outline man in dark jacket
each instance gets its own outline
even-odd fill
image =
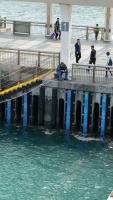
[[[77,42],[75,44],[75,51],[76,63],[79,63],[79,61],[81,57],[81,46],[80,39],[77,39]]]
[[[94,49],[94,45],[91,46],[91,50],[90,57],[89,64],[94,64],[95,66],[96,62],[96,50]]]
[[[61,35],[60,24],[59,19],[58,17],[54,25],[55,39],[59,38],[58,37],[58,35],[60,40]]]
[[[92,45],[91,48],[90,57],[89,64],[94,64],[95,66],[96,62],[96,50],[94,49],[94,45]],[[90,68],[90,66],[87,67]],[[89,68],[88,71],[89,73]]]

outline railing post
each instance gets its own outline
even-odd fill
[[[73,79],[73,63],[72,65],[72,81]]]
[[[90,39],[89,38],[88,27],[88,26],[86,28],[86,40]]]
[[[53,68],[55,71],[55,55],[53,55]]]
[[[38,67],[40,67],[40,52],[38,52]]]
[[[103,40],[103,36],[104,32],[103,34],[104,30],[102,28],[101,30],[101,40]]]
[[[20,50],[18,50],[17,53],[17,65],[20,65]]]
[[[93,69],[93,83],[95,83],[95,74],[96,68],[94,64]]]
[[[37,77],[38,72],[37,65],[36,67],[36,71],[35,72]]]
[[[59,54],[59,65],[60,63],[60,52]]]

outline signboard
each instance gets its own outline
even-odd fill
[[[14,21],[13,24],[13,34],[17,34],[30,35],[30,22]]]
[[[61,31],[68,32],[69,30],[69,22],[62,22],[61,25]]]

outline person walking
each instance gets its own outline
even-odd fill
[[[94,45],[91,45],[91,49],[90,56],[89,64],[94,64],[95,66],[96,62],[96,50],[94,49]]]
[[[106,52],[107,57],[107,61],[106,65],[107,67],[106,68],[106,72],[105,77],[108,77],[108,70],[111,75],[112,77],[112,72],[110,70],[110,66],[112,66],[112,59],[110,55],[110,52]]]
[[[77,42],[75,44],[75,51],[76,63],[79,63],[79,61],[81,57],[81,46],[80,39],[77,39]]]
[[[58,17],[54,25],[55,39],[58,39],[58,36],[60,40],[61,35],[60,24],[59,19]]]
[[[99,30],[99,25],[97,23],[96,26],[94,29],[95,36],[95,40],[98,40]]]
[[[92,46],[91,44],[91,48],[90,57],[89,64],[94,64],[95,66],[96,62],[96,51],[93,44]],[[87,67],[90,68],[90,66]],[[89,68],[88,71],[89,73]]]

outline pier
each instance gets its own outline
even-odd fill
[[[0,121],[7,126],[15,125],[19,124],[25,127],[30,126],[45,126],[51,128],[58,128],[75,131],[78,131],[84,134],[84,136],[97,136],[99,137],[112,136],[113,126],[112,124],[113,120],[113,77],[109,75],[107,79],[105,76],[106,67],[105,65],[106,61],[105,56],[106,51],[109,49],[112,55],[113,54],[112,43],[105,43],[101,40],[97,41],[93,39],[88,41],[81,39],[83,55],[80,64],[75,64],[74,47],[75,39],[72,39],[71,50],[71,65],[69,69],[69,81],[58,81],[54,79],[55,70],[60,61],[60,50],[61,42],[58,40],[51,40],[44,37],[40,38],[39,36],[35,37],[28,37],[9,35],[9,37],[1,34],[0,39],[1,44],[0,53],[1,77],[0,81],[1,85],[0,98]],[[89,59],[90,47],[93,42],[97,51],[97,61],[98,65],[92,66],[87,73]],[[113,71],[112,67],[110,71]]]
[[[106,77],[106,52],[109,51],[113,57],[112,38],[112,4],[110,0],[101,2],[98,5],[106,7],[105,18],[105,27],[99,27],[99,35],[98,40],[95,40],[94,27],[82,26],[77,26],[72,24],[72,5],[97,5],[97,1],[81,0],[75,2],[75,0],[67,1],[68,4],[60,0],[56,0],[53,2],[45,0],[41,2],[47,3],[47,23],[35,22],[17,21],[13,20],[1,19],[0,34],[0,65],[1,69],[0,74],[0,121],[8,126],[20,124],[24,127],[35,125],[36,126],[45,126],[51,128],[57,128],[81,132],[85,136],[96,136],[104,138],[106,136],[113,136],[113,75],[112,77],[108,71],[108,77]],[[59,3],[61,10],[61,40],[52,39],[50,37],[54,30],[54,26],[51,21],[52,17],[52,3]],[[60,62],[64,62],[68,69],[68,81],[59,81],[55,79],[56,68]],[[81,38],[82,50],[82,57],[79,64],[75,64],[75,51],[74,46],[77,38]],[[89,65],[89,60],[91,45],[94,45],[97,53],[96,65]],[[111,66],[110,70],[113,74],[113,69]],[[36,0],[37,3],[41,0]]]

